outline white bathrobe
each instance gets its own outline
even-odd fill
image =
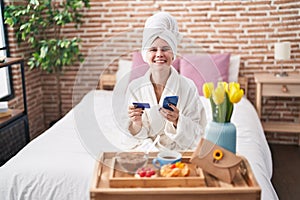
[[[127,94],[127,107],[133,103],[131,102],[140,102],[149,103],[151,108],[149,109],[145,109],[142,118],[143,126],[139,133],[134,136],[129,136],[132,138],[128,138],[128,142],[132,145],[132,141],[136,141],[132,148],[139,149],[139,146],[144,146],[146,149],[153,141],[157,135],[161,136],[160,140],[157,146],[158,149],[162,149],[166,148],[170,149],[181,150],[191,149],[195,148],[198,143],[200,138],[204,135],[204,128],[206,124],[206,119],[204,110],[198,94],[197,89],[193,82],[189,79],[178,74],[178,72],[171,66],[171,73],[161,97],[159,104],[157,104],[157,101],[153,86],[150,80],[151,71],[149,70],[144,76],[134,80],[129,84]],[[174,127],[172,122],[167,121],[160,113],[159,110],[163,105],[163,101],[166,96],[173,96],[177,95],[179,98],[177,106],[179,113],[177,128]],[[126,143],[126,140],[122,141]],[[129,120],[128,115],[127,118]]]

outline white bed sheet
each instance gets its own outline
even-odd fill
[[[115,151],[123,149],[121,136],[122,132],[118,128],[113,118],[112,103],[112,91],[91,91],[84,97],[82,101],[63,118],[52,127],[41,135],[32,141],[15,156],[0,168],[0,199],[5,200],[36,199],[50,200],[54,199],[67,200],[82,199],[80,200],[89,199],[89,190],[97,156],[100,152],[107,151]],[[250,164],[257,180],[262,189],[262,199],[267,200],[278,199],[270,180],[272,175],[272,163],[271,154],[258,117],[255,110],[250,102],[244,97],[236,106],[232,118],[232,122],[237,126],[237,153],[246,157]],[[209,101],[203,97],[199,97],[205,106],[208,119],[211,119]]]

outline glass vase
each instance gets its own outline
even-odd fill
[[[221,123],[212,121],[213,122],[208,122],[205,129],[205,138],[210,141],[230,151],[235,154],[236,152],[236,128],[234,124],[230,122],[225,123]]]

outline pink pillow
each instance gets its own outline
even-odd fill
[[[133,52],[132,59],[132,68],[130,77],[130,81],[132,81],[134,79],[138,78],[142,76],[146,73],[149,68],[149,66],[143,59],[141,53],[136,51],[137,52]],[[174,60],[172,64],[174,68],[175,68],[178,72],[179,70],[180,59],[178,58]]]
[[[179,73],[180,70],[180,60],[182,60],[178,57],[173,61],[172,65]]]
[[[149,68],[149,65],[145,62],[144,61],[140,52],[133,52],[132,59],[132,67],[130,76],[130,80],[128,81],[131,81],[142,76],[146,73]]]
[[[228,81],[228,77],[230,57],[230,53],[226,53],[222,54],[212,54],[190,55],[186,55],[182,56],[180,63],[180,73],[184,76],[193,80],[198,89],[199,95],[203,95],[202,90],[202,85],[206,82],[212,82],[216,85],[218,81]]]

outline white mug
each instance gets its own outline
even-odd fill
[[[175,151],[164,151],[159,153],[158,153],[156,158],[153,159],[152,164],[157,168],[161,168],[163,165],[176,163],[181,161],[182,156],[179,152]]]

